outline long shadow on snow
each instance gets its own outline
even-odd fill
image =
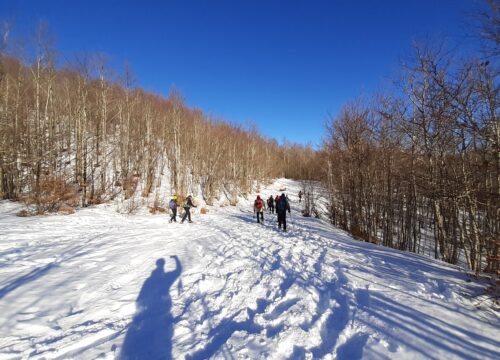
[[[340,268],[336,270],[338,277],[336,281],[325,283],[322,289],[320,289],[320,304],[319,302],[320,311],[306,324],[302,324],[301,327],[304,331],[309,331],[312,326],[321,316],[326,310],[330,309],[331,311],[320,330],[321,343],[317,346],[310,349],[314,359],[322,358],[328,354],[332,353],[336,346],[341,333],[349,323],[350,315],[348,296],[343,293],[341,289],[348,281]],[[358,351],[356,354],[350,345],[343,349],[343,355],[352,355],[352,358],[344,357],[341,359],[360,359],[368,336],[366,336],[363,340],[356,343],[359,347]],[[294,346],[290,359],[297,360],[306,358],[306,349],[301,346]],[[337,306],[331,309],[329,304],[331,299],[335,300]],[[341,358],[338,353],[339,359]]]
[[[253,217],[250,217],[250,215],[232,215],[236,218],[244,222],[249,223],[253,223],[258,224],[254,213]],[[268,222],[270,221],[269,217],[264,217],[264,223]]]
[[[41,267],[37,268],[33,270],[27,274],[20,277],[12,281],[4,287],[0,289],[0,299],[1,299],[10,292],[21,286],[26,284],[39,278],[47,273],[54,268],[60,266],[56,263],[51,263]]]
[[[88,241],[84,244],[76,246],[65,251],[61,253],[60,259],[40,267],[34,269],[28,273],[17,278],[13,280],[2,288],[0,288],[0,300],[9,293],[20,287],[38,279],[43,276],[49,273],[53,269],[59,267],[63,262],[67,262],[76,258],[90,253],[98,248],[96,245],[92,250],[83,250],[88,243],[95,238],[95,237]],[[24,249],[18,249],[18,251],[13,252],[22,252]],[[50,246],[44,245],[46,247]]]
[[[293,235],[292,227],[296,224],[293,222],[291,217],[287,217],[287,233],[278,228],[277,214],[268,214],[264,218],[263,224],[257,223],[255,215],[251,219],[250,215],[231,215],[244,222],[249,223],[254,223],[259,226],[268,226],[264,229],[270,230],[268,231],[273,231],[273,233],[278,233],[288,237]]]
[[[284,298],[288,290],[296,281],[299,276],[294,270],[285,268],[278,250],[271,252],[249,239],[248,244],[249,248],[260,248],[260,251],[266,254],[265,258],[260,260],[268,263],[268,269],[263,271],[275,271],[279,269],[283,270],[285,276],[279,287],[279,292],[269,299],[257,298],[257,308],[254,310],[249,307],[243,309],[223,320],[208,333],[208,337],[211,339],[204,348],[186,357],[189,360],[205,359],[217,354],[236,331],[244,331],[250,334],[256,334],[266,330],[268,336],[272,337],[283,329],[283,325],[265,328],[254,322],[255,316],[264,313],[270,304],[271,304],[279,298]],[[280,304],[270,316],[277,317],[279,311],[284,311],[295,304],[299,300],[295,299]],[[256,219],[252,220],[249,216],[239,215],[233,215],[237,219],[247,223],[256,223]],[[233,238],[232,234],[220,227],[214,226],[215,229],[222,232],[229,239]],[[247,319],[240,321],[235,320],[244,310],[247,314]],[[259,259],[253,259],[257,264]]]
[[[386,280],[391,279],[393,283],[414,283],[421,280],[415,278],[418,274],[422,274],[421,278],[425,278],[422,273],[432,274],[437,279],[444,279],[447,277],[455,278],[465,282],[467,276],[452,265],[429,258],[422,255],[385,247],[353,239],[346,233],[342,230],[331,226],[332,233],[323,228],[329,224],[317,231],[305,221],[301,221],[301,225],[309,231],[322,236],[326,240],[335,238],[335,242],[329,243],[325,243],[325,246],[335,249],[332,245],[336,245],[337,250],[343,250],[343,252],[353,255],[357,254],[368,257],[372,262],[381,278]],[[444,308],[448,310],[457,311],[463,315],[471,318],[475,320],[485,321],[469,313],[451,307],[442,302],[433,301],[422,297],[417,297],[421,300]],[[467,289],[468,293],[461,294],[467,297],[473,297],[479,291],[474,284],[470,284],[462,289]],[[367,268],[360,266],[355,270],[371,273]],[[392,289],[407,294],[409,293],[399,289]],[[320,222],[319,220],[313,219],[308,219],[308,221]],[[376,285],[385,286],[381,282]],[[350,276],[356,276],[351,273]]]
[[[464,316],[480,322],[487,322],[486,320],[479,317],[470,312],[464,311],[461,308],[448,305],[445,301],[438,301],[419,296],[406,286],[416,284],[427,283],[431,280],[439,279],[446,279],[446,277],[455,277],[459,279],[463,279],[464,275],[452,269],[444,269],[417,261],[387,254],[383,249],[370,252],[369,256],[374,262],[378,276],[384,281],[369,280],[360,274],[359,276],[351,272],[348,276],[357,277],[364,281],[372,282],[378,286],[390,288],[392,291],[396,291],[450,311],[457,312]],[[473,283],[466,285],[464,280],[461,290],[461,295],[470,298],[474,296],[473,291],[477,291],[477,285]],[[358,267],[356,271],[373,275],[373,273],[368,268]],[[405,286],[404,288],[397,288],[393,286],[386,285],[385,282],[395,285],[399,283]],[[443,284],[447,280],[440,280]],[[350,250],[351,254],[355,249]],[[446,286],[442,285],[445,291]],[[434,291],[440,291],[439,288]],[[467,289],[467,292],[462,291]]]
[[[347,296],[340,289],[347,284],[348,280],[339,266],[336,271],[337,275],[336,281],[329,282],[325,283],[322,289],[320,289],[320,306],[321,310],[312,318],[310,323],[301,326],[304,330],[308,330],[329,307],[330,298],[336,301],[337,306],[331,310],[331,312],[325,321],[320,331],[321,343],[317,346],[311,349],[314,358],[321,358],[332,352],[336,345],[340,335],[349,322],[350,312]],[[299,347],[294,347],[294,353],[300,349]]]
[[[363,358],[363,353],[364,347],[369,337],[368,334],[361,333],[357,333],[348,340],[342,345],[338,348],[337,353],[337,360],[359,360]]]
[[[431,359],[437,358],[430,349],[436,348],[444,350],[457,357],[465,359],[486,358],[500,358],[500,351],[491,350],[478,343],[485,343],[496,349],[500,349],[500,341],[480,335],[463,327],[451,324],[430,314],[419,311],[387,297],[380,292],[370,292],[364,295],[367,301],[362,301],[366,305],[364,309],[367,313],[389,325],[394,331],[388,333],[384,328],[377,326],[375,322],[371,321],[364,323],[369,327],[388,336],[414,350],[421,353],[424,357]],[[415,345],[419,342],[425,342],[426,346]],[[360,317],[358,321],[364,321]]]
[[[165,272],[164,268],[165,264],[165,260],[161,258],[156,261],[156,268],[151,274],[149,278],[145,280],[137,299],[137,311],[127,332],[120,354],[120,359],[124,360],[145,359],[172,359],[172,353],[173,317],[170,312],[172,301],[169,294],[170,287],[180,275],[182,271],[182,266],[177,256],[170,256],[175,260],[176,268],[170,272]]]
[[[236,321],[234,320],[240,313],[235,314],[229,319],[224,320],[216,327],[211,330],[208,335],[213,339],[204,348],[185,358],[189,360],[199,360],[206,359],[212,356],[224,345],[234,332],[239,331],[245,331],[250,334],[258,334],[263,330],[262,326],[254,323],[255,315],[263,313],[267,307],[271,302],[270,300],[262,299],[257,299],[257,309],[253,310],[249,308],[246,309],[248,317],[245,321]]]
[[[336,243],[328,243],[329,247],[334,244],[341,247],[348,253],[354,255],[358,254],[362,255],[369,254],[371,258],[374,258],[395,264],[400,264],[402,268],[413,267],[421,271],[438,272],[440,276],[451,276],[465,279],[465,275],[452,265],[418,254],[386,247],[354,239],[346,232],[331,225],[325,224],[316,219],[306,218],[308,221],[300,220],[301,227],[310,232],[322,236],[325,240],[334,239]],[[310,221],[316,223],[315,226],[309,225]]]
[[[272,270],[276,270],[280,267],[281,261],[280,255],[276,259],[276,256],[280,250],[276,250],[272,253],[265,248],[264,246],[256,244],[253,240],[253,242],[249,238],[247,244],[249,249],[259,249],[260,252],[265,254],[270,259],[275,259],[270,265]],[[234,240],[235,236],[230,232],[224,228],[216,225],[212,225],[213,228],[218,231],[225,235],[227,239]],[[249,216],[241,215],[230,215],[237,219],[247,223],[256,224],[256,226],[263,226],[256,223],[255,219],[252,220]],[[217,251],[218,256],[226,257],[226,254]],[[273,228],[263,227],[263,229],[273,230]],[[261,268],[263,268],[264,264],[261,264]],[[253,259],[257,262],[259,259]],[[266,257],[265,261],[268,260]]]

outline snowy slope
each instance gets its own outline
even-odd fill
[[[343,359],[496,359],[500,358],[499,317],[485,309],[478,309],[470,297],[482,292],[480,285],[466,281],[465,275],[455,268],[433,260],[352,240],[347,234],[319,220],[299,217],[299,205],[295,200],[300,186],[293,181],[279,180],[261,193],[266,198],[285,186],[293,202],[289,233],[278,232],[274,216],[266,214],[266,225],[258,225],[252,217],[251,200],[236,207],[214,208],[206,215],[194,214],[192,224],[170,224],[166,215],[123,215],[104,205],[79,211],[75,215],[22,218],[14,216],[20,205],[8,202],[0,202],[0,359],[95,359],[225,358],[276,359],[332,358]]]

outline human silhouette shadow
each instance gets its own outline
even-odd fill
[[[167,360],[172,358],[173,317],[170,311],[172,303],[169,293],[170,288],[175,281],[180,276],[182,269],[181,264],[177,256],[170,256],[175,260],[176,266],[175,270],[168,272],[164,271],[165,261],[162,257],[156,261],[156,267],[152,272],[150,276],[144,283],[137,299],[137,311],[133,318],[125,337],[119,358],[123,360],[148,359],[154,360],[159,359]]]

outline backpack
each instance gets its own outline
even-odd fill
[[[176,203],[172,198],[169,203],[169,208],[173,210],[177,208],[177,204]]]
[[[257,209],[261,209],[263,207],[263,203],[262,199],[257,199],[255,202],[255,206]]]
[[[279,211],[286,211],[287,204],[286,199],[287,198],[281,197],[280,198],[276,203],[276,210]]]

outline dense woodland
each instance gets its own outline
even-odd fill
[[[430,254],[449,263],[457,263],[460,257],[465,258],[471,270],[498,273],[500,268],[500,126],[498,119],[499,91],[499,6],[492,0],[489,10],[481,15],[480,39],[484,50],[466,59],[440,46],[417,45],[412,59],[403,65],[401,78],[392,94],[375,96],[369,101],[356,100],[344,106],[339,115],[330,119],[323,147],[319,152],[305,145],[281,144],[261,136],[256,128],[231,125],[185,105],[181,95],[173,90],[167,98],[135,87],[131,72],[126,65],[121,76],[112,76],[102,56],[85,57],[71,63],[56,66],[55,52],[42,27],[38,30],[30,56],[19,56],[8,43],[8,32],[4,31],[0,57],[0,196],[5,199],[21,200],[33,205],[39,213],[58,210],[62,206],[75,207],[98,203],[120,196],[125,200],[140,196],[161,201],[158,189],[167,177],[171,192],[200,195],[208,204],[224,196],[233,204],[239,195],[249,193],[254,185],[278,177],[323,180],[330,194],[329,213],[332,223],[349,231],[359,239],[412,252]]]
[[[165,178],[164,174],[170,174],[170,190],[181,194],[194,193],[210,204],[216,198],[223,196],[235,202],[237,195],[249,192],[254,184],[281,176],[302,178],[310,176],[311,168],[309,160],[313,151],[310,147],[290,144],[278,145],[276,141],[264,138],[253,127],[242,128],[209,117],[199,110],[187,107],[178,93],[173,90],[167,98],[133,87],[133,77],[127,65],[118,80],[112,80],[102,56],[84,56],[70,64],[56,67],[55,52],[46,34],[46,28],[42,25],[37,32],[33,56],[28,61],[5,50],[0,60],[0,194],[5,199],[21,199],[36,205],[39,212],[56,210],[61,206],[85,206],[90,203],[98,203],[122,194],[126,200],[140,190],[143,197],[157,196],[156,190]]]
[[[376,96],[372,101],[355,101],[345,106],[339,115],[331,119],[324,151],[328,169],[326,182],[331,194],[331,219],[333,223],[351,232],[360,239],[412,252],[431,254],[440,259],[455,264],[464,256],[471,270],[498,273],[500,261],[500,165],[499,80],[498,51],[500,43],[500,19],[498,2],[490,2],[490,11],[482,14],[480,33],[484,51],[478,51],[477,56],[465,58],[440,46],[417,45],[412,59],[405,64],[393,95]]]

